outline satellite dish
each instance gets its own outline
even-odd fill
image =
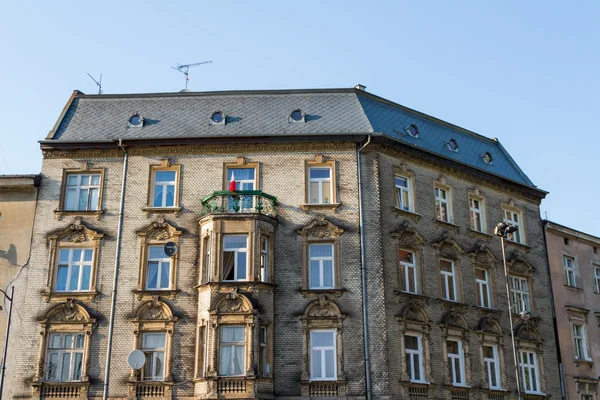
[[[128,359],[128,363],[131,368],[137,370],[141,369],[144,365],[146,360],[145,354],[140,350],[134,350],[129,354]]]
[[[172,242],[168,242],[164,245],[163,250],[164,252],[167,256],[172,257],[177,254],[178,250],[176,243]]]

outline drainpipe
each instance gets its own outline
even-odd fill
[[[113,284],[111,303],[111,308],[109,324],[108,343],[106,360],[104,381],[103,400],[107,400],[109,388],[109,376],[114,326],[114,318],[116,303],[118,273],[118,269],[120,261],[121,243],[123,220],[125,196],[126,180],[128,165],[128,153],[122,144],[122,139],[119,139],[117,146],[124,152],[123,171],[121,194],[118,225],[117,238]]]
[[[364,347],[365,369],[367,400],[371,400],[372,396],[371,381],[371,371],[369,349],[369,336],[367,312],[367,295],[366,272],[365,250],[364,217],[362,198],[362,191],[361,172],[362,168],[361,163],[361,151],[367,147],[371,141],[371,135],[369,135],[366,143],[360,148],[357,147],[357,166],[358,188],[359,216],[360,241],[361,261],[361,273],[362,295],[363,327]]]

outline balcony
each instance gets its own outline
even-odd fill
[[[277,203],[276,197],[269,195],[258,190],[245,190],[243,191],[217,191],[201,200],[202,205],[201,216],[212,214],[260,214],[272,217],[277,217],[276,203]]]

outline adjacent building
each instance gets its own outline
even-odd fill
[[[600,246],[600,238],[573,229],[548,220],[544,220],[545,233],[550,269],[556,317],[561,366],[564,378],[563,398],[582,400],[596,400],[598,396],[598,385],[600,374],[600,367],[597,362],[600,356],[600,256],[597,251]]]
[[[517,399],[509,318],[513,318],[522,389],[528,400],[561,394],[543,230],[538,207],[546,193],[535,186],[496,139],[490,139],[369,93],[361,85],[351,89],[292,90],[104,95],[73,94],[52,131],[40,144],[44,156],[20,340],[11,351],[16,361],[14,384],[7,390],[15,398],[211,399],[222,398],[344,398]],[[515,308],[508,310],[500,239],[491,232],[501,220],[518,227],[506,243],[511,295]],[[127,361],[134,349],[142,352],[144,361]],[[524,323],[517,314],[525,308],[534,316]]]

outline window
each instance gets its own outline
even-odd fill
[[[477,289],[477,303],[480,307],[491,308],[490,287],[489,274],[487,270],[479,268],[475,268],[475,273]]]
[[[246,334],[244,326],[221,326],[220,353],[220,375],[225,376],[232,376],[243,375],[246,370],[245,364],[246,360]]]
[[[395,176],[396,200],[397,204],[395,205],[400,209],[407,211],[413,211],[412,202],[412,195],[411,190],[410,179],[406,177],[402,176]]]
[[[333,244],[309,244],[309,284],[311,289],[327,289],[334,288],[334,274],[333,265],[334,261]]]
[[[261,376],[270,376],[270,365],[268,361],[268,328],[264,326],[260,327],[259,348],[259,372]]]
[[[291,123],[300,122],[305,122],[305,113],[298,109],[296,110],[295,110],[291,113],[289,122]]]
[[[414,137],[418,137],[419,133],[419,129],[418,128],[415,124],[411,124],[405,128],[405,130],[410,136]]]
[[[501,389],[500,368],[500,364],[497,345],[483,345],[482,348],[484,360],[485,367],[484,371],[485,377],[490,389]]]
[[[308,193],[309,203],[314,204],[327,204],[332,203],[332,169],[329,167],[309,167],[309,180]]]
[[[177,181],[177,175],[176,171],[166,171],[160,170],[158,171],[154,171],[152,202],[152,207],[163,208],[175,206],[175,200]]]
[[[593,400],[593,395],[587,394],[582,394],[581,396],[581,400]]]
[[[487,164],[492,164],[493,160],[491,153],[487,152],[483,154],[481,158]]]
[[[530,311],[529,288],[529,283],[527,278],[518,277],[514,276],[510,276],[509,279],[513,305],[515,308],[515,313],[519,313],[526,310]]]
[[[504,222],[517,228],[517,231],[508,234],[507,237],[508,240],[518,243],[523,243],[523,235],[522,230],[520,213],[505,209],[503,209]]]
[[[588,354],[587,341],[585,329],[585,325],[572,323],[572,331],[574,347],[574,354],[576,360],[589,360],[590,358]]]
[[[538,368],[537,355],[533,352],[520,350],[519,355],[520,366],[522,377],[522,383],[525,393],[540,393],[540,386]]]
[[[450,139],[446,144],[449,150],[456,152],[458,151],[459,146],[456,140],[454,139]]]
[[[447,300],[452,301],[457,301],[456,286],[456,278],[455,274],[454,263],[448,260],[440,259],[439,264],[440,264],[441,278],[442,297]]]
[[[210,125],[217,124],[225,124],[225,120],[226,118],[224,113],[220,111],[217,111],[212,114],[210,122]]]
[[[82,376],[82,372],[84,352],[84,344],[85,342],[83,333],[53,333],[49,335],[48,342],[46,372],[46,381],[65,382],[80,381]]]
[[[59,256],[55,286],[55,290],[58,292],[90,291],[90,287],[92,274],[93,256],[93,249],[60,248],[59,252]]]
[[[248,254],[247,243],[248,239],[247,235],[225,235],[223,238],[223,257],[222,261],[223,269],[223,280],[228,281],[243,281],[247,280],[247,275]]]
[[[332,330],[312,330],[310,333],[310,380],[337,380],[336,361],[336,329]]]
[[[441,221],[450,223],[451,222],[449,206],[449,195],[448,190],[439,187],[435,187],[435,200],[436,218]]]
[[[171,258],[164,253],[164,248],[161,244],[157,246],[149,246],[148,250],[146,285],[145,290],[158,290],[169,289],[171,286],[170,282],[171,272]]]
[[[470,211],[470,225],[472,230],[479,232],[484,232],[483,209],[483,204],[482,200],[471,197],[469,197]]]
[[[234,184],[236,191],[249,191],[256,190],[257,187],[256,182],[256,168],[227,168],[227,180],[229,183],[229,189],[232,189]],[[254,208],[254,196],[250,195],[238,195],[240,199],[242,209],[248,210]],[[237,203],[230,197],[230,208],[234,207]]]
[[[447,340],[446,345],[448,360],[448,373],[453,385],[458,386],[465,386],[465,363],[464,356],[463,345],[461,341]]]
[[[153,332],[151,333],[143,333],[142,340],[142,346],[141,351],[143,351],[146,357],[146,361],[143,368],[143,379],[149,381],[161,381],[164,379],[165,363],[166,341],[166,333],[162,332]]]
[[[203,255],[203,266],[201,280],[202,283],[209,281],[209,277],[212,275],[210,271],[211,262],[210,252],[211,254],[210,243],[210,236],[206,235],[203,239],[202,243]]]
[[[576,272],[575,259],[571,257],[565,256],[563,256],[563,263],[565,270],[565,278],[566,284],[567,286],[576,287]]]
[[[412,252],[403,250],[399,250],[400,283],[400,290],[404,292],[416,294],[417,292],[418,279],[417,276],[417,269],[415,259],[415,254]]]
[[[260,280],[263,282],[268,282],[269,280],[268,273],[269,275],[269,239],[265,237],[261,237],[261,244],[260,267]]]
[[[596,293],[600,293],[600,266],[595,265],[593,266],[594,274],[594,279],[595,291]]]
[[[101,174],[68,174],[66,178],[67,182],[66,186],[64,210],[67,211],[95,211],[99,209],[99,202]]]
[[[405,334],[404,338],[405,352],[405,363],[407,370],[407,372],[411,382],[425,382],[424,374],[422,338],[421,334]]]

